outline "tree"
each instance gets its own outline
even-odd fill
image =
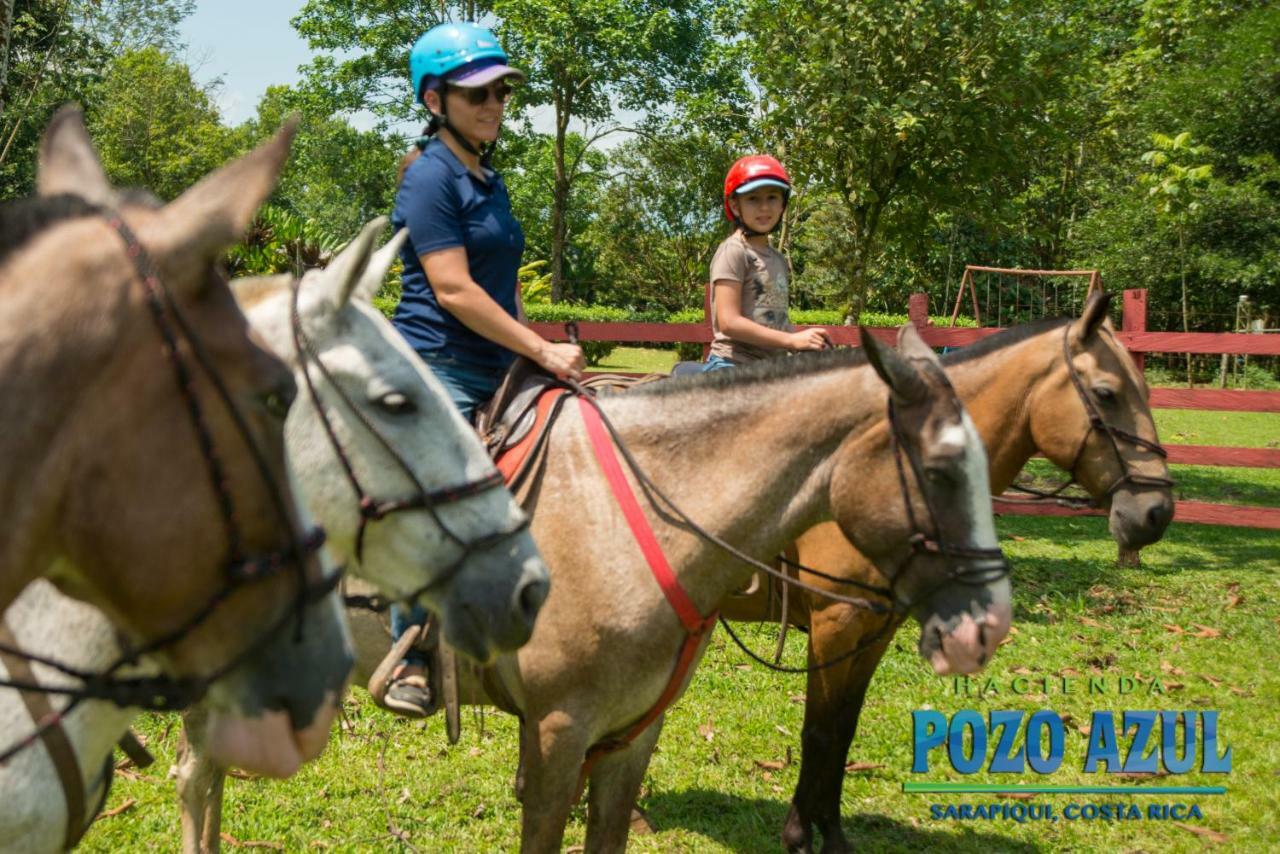
[[[1212,174],[1212,166],[1208,164],[1184,165],[1176,161],[1205,156],[1206,148],[1192,144],[1190,133],[1184,132],[1172,137],[1157,133],[1152,134],[1153,149],[1143,154],[1142,159],[1153,171],[1140,175],[1140,180],[1148,189],[1148,194],[1159,219],[1171,223],[1177,239],[1183,332],[1190,332],[1186,261],[1186,234],[1188,217],[1199,209],[1198,192],[1208,181]],[[1187,353],[1187,379],[1189,387],[1193,385],[1191,354]]]
[[[294,112],[301,118],[288,162],[270,203],[325,233],[349,240],[369,220],[392,210],[397,164],[401,154],[399,141],[377,130],[359,131],[343,119],[329,114],[324,103],[315,100],[309,91],[280,86],[270,87],[257,106],[257,117],[239,130],[252,142],[267,139]]]
[[[114,53],[153,47],[172,53],[180,50],[185,46],[179,41],[178,30],[180,23],[195,10],[196,0],[74,0],[73,14],[79,27],[90,33],[103,45]]]
[[[101,161],[114,184],[143,186],[165,200],[171,199],[244,147],[241,139],[220,123],[220,115],[207,89],[197,85],[186,65],[154,47],[123,53],[111,62],[102,83],[94,89],[87,125],[97,141]]]
[[[521,93],[523,104],[551,106],[554,110],[551,233],[552,300],[557,302],[565,296],[564,262],[568,228],[568,207],[572,186],[582,173],[583,156],[569,152],[567,141],[571,122],[576,118],[588,126],[582,152],[619,127],[613,122],[616,107],[654,112],[675,90],[702,91],[716,85],[720,71],[710,61],[715,4],[709,0],[678,0],[662,3],[632,0],[499,0],[493,4],[505,45],[530,76]]]
[[[712,252],[726,230],[721,200],[723,177],[738,152],[710,134],[680,133],[639,136],[610,151],[609,165],[612,175],[598,194],[596,211],[581,241],[594,249],[596,274],[608,287],[597,290],[597,301],[615,305],[668,311],[702,307]]]
[[[417,38],[430,28],[448,20],[476,20],[488,12],[492,4],[479,2],[412,2],[408,0],[308,0],[291,22],[313,51],[326,51],[303,67],[303,87],[311,97],[327,99],[331,111],[352,113],[367,110],[386,120],[403,121],[422,117],[422,109],[415,104],[408,78],[408,52]]]
[[[0,85],[0,103],[4,108],[0,116],[0,198],[13,198],[27,195],[34,190],[35,156],[41,133],[55,110],[68,101],[88,102],[92,88],[100,78],[100,70],[108,64],[110,56],[97,40],[76,26],[72,14],[72,0],[13,0],[12,25],[9,31],[8,70]]]
[[[787,162],[800,181],[831,188],[843,204],[849,223],[848,309],[851,320],[862,311],[868,296],[871,266],[885,240],[919,228],[929,210],[957,205],[969,190],[1009,169],[1020,138],[1039,123],[1039,109],[1054,87],[1053,64],[1063,46],[1059,39],[1037,38],[1038,52],[1027,51],[1026,33],[1049,26],[1027,0],[1005,0],[976,4],[962,0],[874,0],[853,4],[814,4],[797,0],[753,0],[749,4],[751,71],[762,87],[767,122],[784,144]]]

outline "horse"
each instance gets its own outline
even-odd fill
[[[1060,318],[1017,326],[945,355],[946,371],[987,446],[993,494],[1002,494],[1032,455],[1038,452],[1069,473],[1100,504],[1109,509],[1109,531],[1122,548],[1136,549],[1159,540],[1173,516],[1172,485],[1148,404],[1146,383],[1105,318],[1110,297],[1097,293],[1087,301],[1080,319]],[[846,762],[868,685],[900,622],[800,591],[788,608],[792,623],[808,628],[810,652],[800,775],[781,839],[788,852],[811,852],[815,824],[822,835],[824,853],[852,850],[840,825],[840,801]],[[839,579],[876,585],[885,581],[872,562],[829,523],[806,531],[797,541],[797,563]],[[728,599],[724,606],[727,617],[736,619],[752,605]],[[814,586],[833,591],[845,586],[814,575]]]
[[[284,427],[289,460],[309,510],[329,531],[327,547],[385,599],[418,599],[441,616],[447,640],[482,662],[527,640],[548,585],[547,573],[525,524],[527,518],[504,488],[485,487],[494,468],[478,439],[451,404],[445,391],[371,302],[405,236],[403,231],[375,253],[371,249],[386,219],[372,221],[324,270],[308,271],[297,285],[287,276],[236,280],[232,286],[254,329],[289,365],[303,394],[291,407]],[[51,849],[70,832],[81,832],[93,813],[84,806],[103,802],[111,771],[111,749],[138,711],[87,702],[60,727],[79,761],[74,789],[49,767],[54,751],[28,751],[0,773],[0,825],[8,842],[30,851]],[[119,641],[102,613],[40,584],[21,595],[4,618],[26,649],[53,656],[82,670],[100,666],[114,655]],[[27,712],[16,696],[0,694],[0,729],[10,731],[22,723]],[[178,764],[179,790],[192,792],[202,784]],[[196,847],[201,828],[184,822],[184,844]],[[57,680],[59,675],[38,667],[40,680]],[[484,487],[473,493],[464,488],[469,482]]]
[[[295,503],[283,451],[283,419],[295,385],[286,367],[253,338],[215,260],[242,233],[278,178],[294,130],[290,124],[261,147],[213,173],[162,209],[135,202],[111,189],[76,109],[64,109],[51,120],[39,149],[38,197],[5,205],[0,226],[0,503],[0,611],[39,576],[105,611],[124,634],[125,650],[102,670],[61,689],[72,705],[94,699],[150,708],[179,708],[207,693],[212,706],[211,748],[221,761],[270,775],[288,775],[323,749],[351,663],[340,605],[333,591],[339,575],[316,555],[321,539]],[[120,670],[144,653],[162,669],[160,677],[122,679]],[[28,738],[0,750],[5,757],[29,742]]]
[[[480,672],[461,670],[459,692],[464,702],[495,704],[521,718],[517,793],[522,805],[522,851],[559,851],[570,808],[589,784],[587,851],[622,851],[627,841],[630,811],[662,726],[661,710],[683,692],[709,637],[715,604],[746,580],[754,564],[738,559],[769,556],[821,519],[832,517],[891,577],[896,607],[922,622],[920,653],[940,672],[972,672],[984,664],[1008,629],[1010,593],[1006,566],[995,545],[984,449],[932,352],[908,326],[900,338],[901,356],[866,336],[863,351],[793,357],[728,372],[676,379],[597,399],[602,421],[592,419],[595,406],[581,399],[552,424],[542,481],[528,496],[534,535],[551,570],[553,586],[529,644]],[[619,475],[651,500],[624,513],[603,478],[593,449],[608,420],[632,469]],[[368,613],[351,613],[359,668],[370,669],[386,651],[386,632]],[[646,554],[658,547],[680,594],[658,585],[632,537],[647,539]],[[221,808],[215,799],[183,807],[211,817]],[[636,515],[643,516],[650,535],[632,534]],[[891,403],[886,417],[885,383]]]

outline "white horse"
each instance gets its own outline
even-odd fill
[[[330,551],[393,599],[413,595],[439,615],[448,641],[483,662],[521,646],[532,633],[534,618],[549,589],[548,574],[527,529],[527,519],[505,489],[485,487],[494,467],[474,433],[453,407],[441,385],[370,302],[396,253],[402,235],[371,256],[374,242],[386,221],[372,222],[324,271],[309,271],[302,279],[297,303],[300,337],[323,364],[323,371],[295,349],[294,301],[288,276],[238,282],[236,291],[256,332],[293,368],[300,393],[288,416],[285,432],[291,467],[311,512],[327,530]],[[60,727],[76,756],[82,789],[77,793],[64,792],[48,745],[37,741],[0,769],[0,848],[28,852],[57,851],[87,824],[104,795],[104,764],[136,711],[88,701],[73,711]],[[3,617],[20,647],[84,671],[100,668],[120,654],[117,634],[100,611],[68,598],[44,583],[30,586]],[[0,731],[14,738],[35,728],[31,714],[18,691],[0,690]],[[337,448],[373,504],[404,501],[426,493],[426,502],[366,522]],[[33,673],[44,684],[67,679],[37,663]],[[68,815],[68,803],[83,804],[84,814]],[[307,369],[321,407],[308,393]]]

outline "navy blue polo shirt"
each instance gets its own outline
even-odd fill
[[[409,227],[409,237],[399,253],[403,264],[402,297],[392,320],[413,348],[425,356],[446,356],[478,368],[505,369],[515,357],[512,352],[472,331],[439,304],[420,261],[420,256],[451,247],[464,247],[472,279],[512,317],[517,317],[517,276],[525,241],[522,229],[512,213],[509,196],[500,175],[490,172],[488,182],[476,178],[438,137],[430,141],[421,155],[408,167],[398,191],[391,219],[394,228]]]

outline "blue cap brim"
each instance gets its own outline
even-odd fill
[[[788,184],[780,180],[772,178],[760,178],[744,183],[735,191],[735,195],[745,194],[760,189],[767,187],[775,187],[789,192],[790,188]]]

